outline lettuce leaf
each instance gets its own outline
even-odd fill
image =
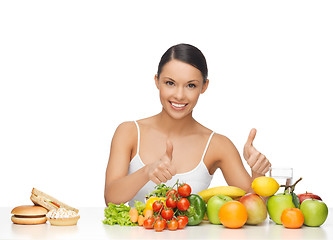
[[[121,205],[112,204],[114,203],[109,203],[107,208],[105,208],[104,213],[105,218],[103,221],[104,224],[113,225],[118,224],[122,226],[135,226],[138,224],[131,222],[129,214],[129,209],[130,211],[131,207],[127,206],[123,203],[119,204]]]
[[[146,204],[140,201],[135,201],[135,207],[137,210],[139,215],[143,215],[143,212],[146,207]]]

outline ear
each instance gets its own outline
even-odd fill
[[[202,86],[201,93],[202,95],[207,89],[209,84],[209,80],[207,79],[204,85]]]
[[[157,88],[158,90],[159,88],[159,80],[157,76],[157,74],[155,74],[154,81],[155,79],[155,84]]]

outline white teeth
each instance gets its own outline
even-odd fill
[[[187,104],[178,104],[171,102],[172,105],[179,108],[183,107]]]

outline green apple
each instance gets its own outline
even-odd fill
[[[279,193],[268,198],[267,203],[267,209],[270,217],[274,222],[278,224],[282,224],[281,221],[281,216],[284,209],[289,208],[295,208],[295,206],[293,202],[292,196],[291,194],[287,194]]]
[[[317,227],[321,225],[326,221],[328,214],[328,208],[326,204],[322,201],[315,199],[307,199],[302,202],[300,209],[302,212],[304,216],[304,224],[311,227]]]
[[[208,200],[207,205],[207,216],[209,221],[214,224],[221,224],[218,214],[220,209],[223,204],[229,201],[232,201],[233,199],[231,197],[223,195],[215,195]]]

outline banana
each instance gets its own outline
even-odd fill
[[[215,187],[203,190],[197,194],[200,195],[206,203],[207,203],[210,198],[218,194],[228,196],[234,199],[238,199],[246,194],[246,191],[234,186],[218,186],[220,187]]]

